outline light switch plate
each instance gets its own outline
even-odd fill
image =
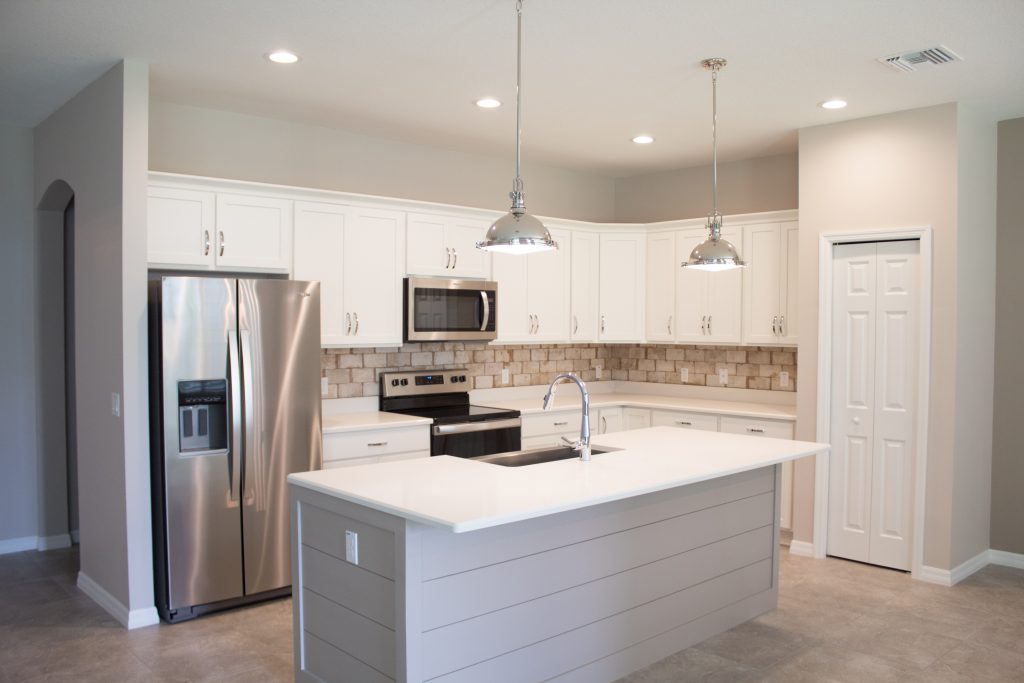
[[[112,415],[115,417],[121,417],[121,395],[117,392],[112,392]]]
[[[603,370],[601,366],[596,366],[595,369],[595,375],[596,379],[600,380],[602,377],[602,370]]]
[[[327,396],[329,390],[328,379],[325,377],[321,377],[321,396]]]
[[[501,384],[508,384],[510,379],[510,375],[508,367],[503,367],[501,371]]]
[[[688,383],[689,375],[688,368],[680,368],[680,379],[682,383]]]
[[[355,565],[359,565],[358,550],[358,533],[350,530],[345,530],[345,560]]]
[[[781,371],[779,375],[779,382],[781,388],[788,388],[789,384],[789,373],[785,371]]]
[[[724,368],[718,369],[718,374],[719,382],[721,386],[727,386],[728,382],[728,370]]]

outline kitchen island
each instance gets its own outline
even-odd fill
[[[823,444],[657,427],[594,437],[594,446],[620,450],[596,454],[588,464],[573,459],[515,468],[447,456],[291,475],[296,680],[446,682],[611,681],[776,607],[777,602],[779,463],[825,451]]]

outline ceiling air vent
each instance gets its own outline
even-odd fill
[[[882,57],[877,60],[897,71],[904,72],[912,72],[923,66],[940,65],[955,61],[963,61],[963,58],[945,46],[939,46]]]

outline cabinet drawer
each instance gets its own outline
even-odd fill
[[[344,460],[416,451],[430,451],[428,426],[422,425],[411,428],[371,430],[331,433],[324,434],[324,461]]]
[[[709,431],[719,431],[719,416],[711,414],[663,410],[652,410],[651,426],[668,426]]]
[[[578,435],[580,430],[581,413],[577,410],[570,412],[546,412],[522,416],[522,436],[524,440],[530,437],[551,434],[574,433]]]
[[[728,433],[752,435],[786,439],[793,439],[793,423],[786,421],[771,420],[726,416],[721,416],[720,421],[720,431]]]

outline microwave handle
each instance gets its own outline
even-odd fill
[[[487,291],[480,291],[480,293],[483,305],[483,321],[480,330],[485,332],[489,324],[490,314],[490,305]]]

